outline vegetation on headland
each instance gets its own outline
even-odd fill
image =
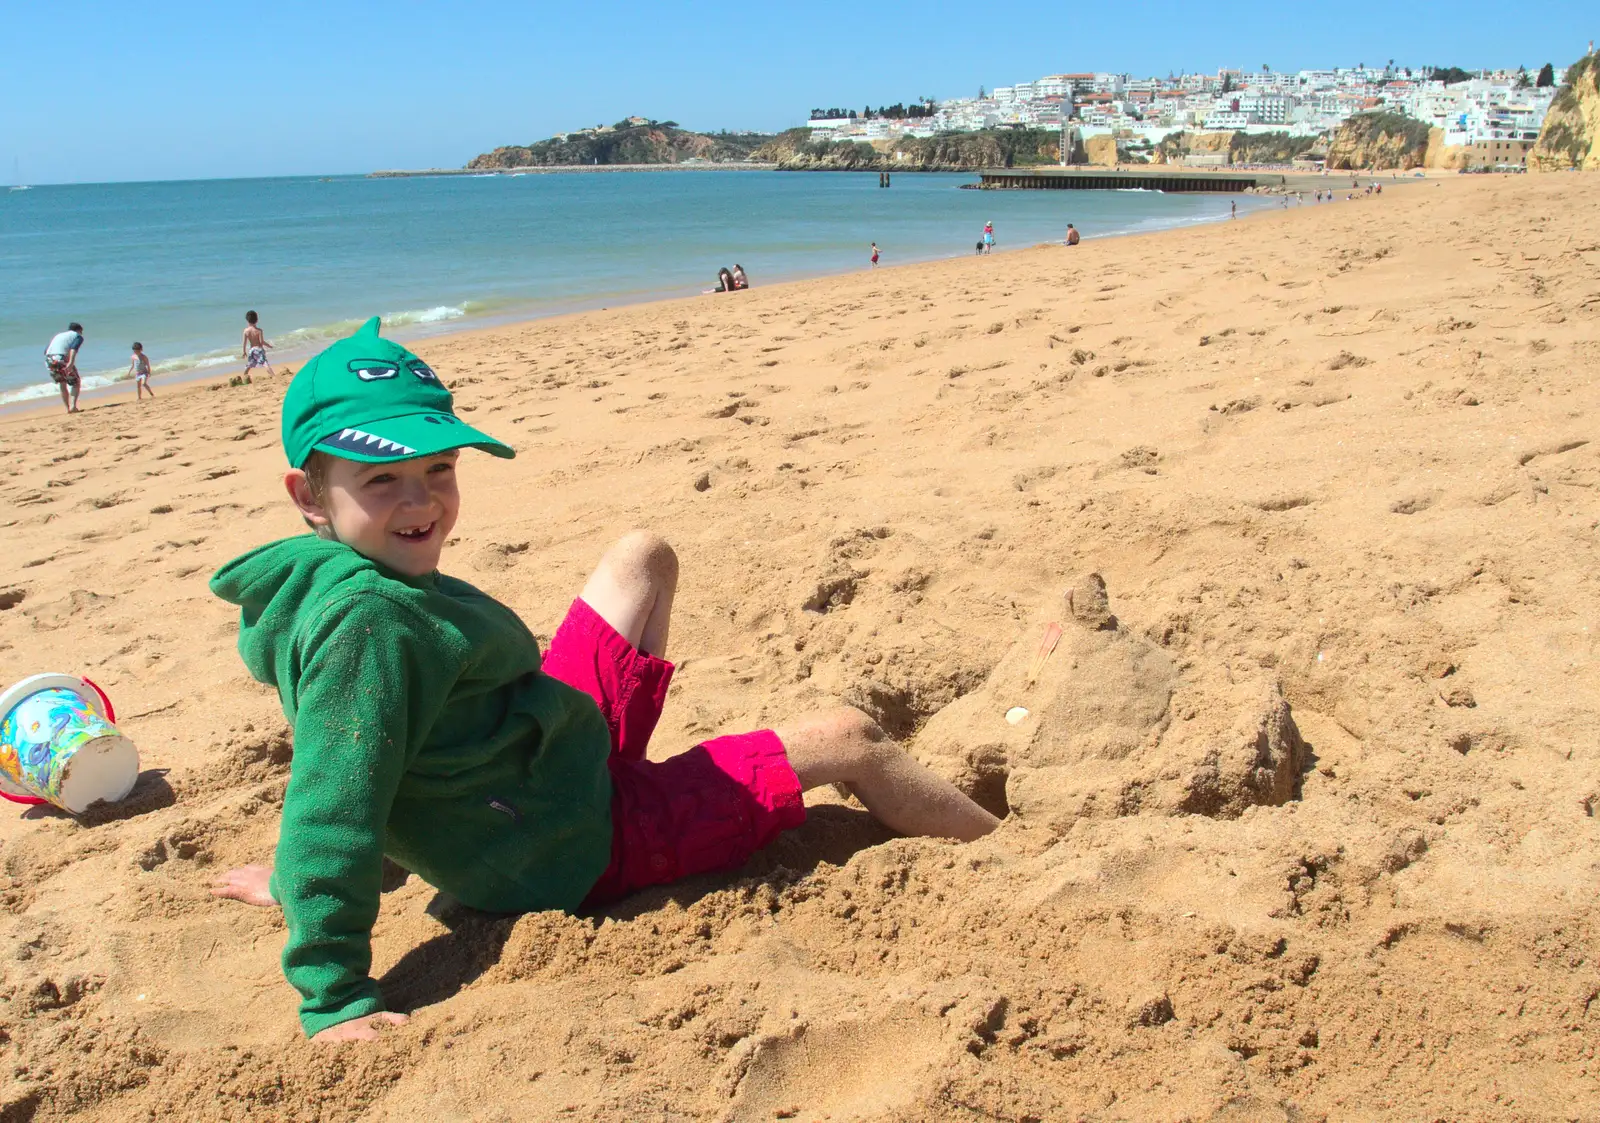
[[[682,129],[674,121],[661,122],[640,118],[630,118],[611,127],[581,130],[527,145],[504,146],[474,158],[465,166],[473,170],[590,165],[672,164],[695,160],[718,163],[747,161],[759,147],[773,138],[769,133],[730,133],[704,134]]]
[[[1572,168],[1600,171],[1600,56],[1589,54],[1567,68],[1564,81],[1545,117],[1538,139],[1528,158],[1529,171],[1554,171]]]
[[[883,106],[876,110],[869,105],[864,107],[859,115],[859,119],[882,119],[895,120],[925,118],[932,117],[938,110],[936,102],[929,97],[909,105],[898,103]],[[810,120],[835,120],[858,119],[858,115],[854,109],[828,108],[813,108],[810,113]]]
[[[1000,167],[1025,167],[1059,163],[1060,132],[1056,129],[1007,128],[945,133],[929,137],[905,137],[892,141],[870,142],[819,138],[808,128],[796,128],[777,135],[755,151],[754,159],[776,163],[781,170],[914,171],[945,171]]]

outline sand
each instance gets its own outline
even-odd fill
[[[653,754],[842,700],[864,707],[922,758],[1009,817],[975,845],[892,838],[841,796],[818,801],[808,823],[737,872],[640,894],[600,917],[482,917],[396,876],[376,929],[374,974],[411,1023],[367,1047],[324,1050],[302,1042],[278,964],[280,917],[207,897],[215,870],[270,858],[292,748],[275,695],[249,680],[234,651],[235,615],[205,590],[210,571],[250,546],[299,529],[279,487],[278,379],[237,388],[173,387],[155,401],[0,420],[6,557],[0,565],[0,681],[47,670],[86,672],[110,692],[147,769],[129,800],[85,815],[0,813],[1,1119],[766,1120],[1582,1119],[1600,1116],[1596,664],[1600,386],[1600,178],[1458,178],[1186,231],[915,266],[549,320],[421,344],[467,416],[518,447],[516,461],[467,460],[464,512],[444,567],[504,599],[547,637],[605,544],[636,525],[668,535],[684,563],[671,654],[680,665]]]

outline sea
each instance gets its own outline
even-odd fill
[[[54,395],[41,355],[49,338],[75,320],[86,330],[78,365],[87,389],[125,380],[131,343],[137,339],[151,358],[155,379],[221,373],[238,366],[245,311],[256,310],[278,363],[292,365],[377,313],[387,333],[402,339],[577,310],[695,294],[714,287],[719,267],[742,263],[753,285],[866,269],[873,241],[885,266],[972,254],[987,220],[994,223],[997,253],[1062,239],[1069,221],[1091,239],[1204,223],[1273,204],[1259,197],[1130,191],[977,191],[973,174],[902,173],[881,189],[877,173],[687,170],[386,178],[347,176],[66,185],[0,191],[0,404]]]

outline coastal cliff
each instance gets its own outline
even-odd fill
[[[874,143],[861,141],[814,139],[810,128],[797,128],[781,133],[753,152],[752,159],[775,163],[780,170],[900,171],[956,171],[982,168],[1034,166],[1059,163],[1059,131],[1054,129],[995,129]]]
[[[1577,168],[1584,170],[1600,170],[1600,57],[1590,53],[1568,68],[1564,82],[1544,120],[1538,139],[1527,160],[1528,170],[1532,172],[1556,171]]]
[[[1463,146],[1446,145],[1444,141],[1445,133],[1443,129],[1435,127],[1430,129],[1422,167],[1433,170],[1458,170],[1466,165],[1468,149]]]
[[[1397,113],[1376,112],[1358,114],[1351,117],[1336,131],[1330,144],[1326,164],[1329,170],[1407,170],[1425,165],[1430,145],[1430,127],[1425,123]]]
[[[1239,131],[1190,132],[1179,131],[1166,135],[1150,152],[1150,162],[1157,164],[1183,164],[1185,156],[1227,153],[1229,165],[1256,164],[1288,164],[1296,157],[1313,149],[1319,142],[1319,136],[1293,136],[1286,131],[1257,134],[1249,134]]]
[[[670,164],[693,160],[713,162],[744,162],[759,146],[773,138],[768,134],[702,134],[678,128],[672,123],[647,122],[567,134],[525,146],[504,146],[476,157],[465,166],[470,170],[493,170],[510,168],[591,165]]]

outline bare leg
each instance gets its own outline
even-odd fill
[[[70,413],[72,412],[72,404],[69,395],[69,389],[67,383],[64,381],[59,384],[60,394],[65,410]]]
[[[1000,821],[953,786],[909,757],[869,717],[851,707],[812,714],[776,729],[804,790],[832,783],[844,783],[880,822],[901,834],[955,838],[965,842],[987,835]]]
[[[672,605],[678,578],[678,558],[670,545],[661,537],[648,531],[633,531],[623,537],[608,550],[582,590],[581,599],[639,651],[661,658],[665,658]]]

